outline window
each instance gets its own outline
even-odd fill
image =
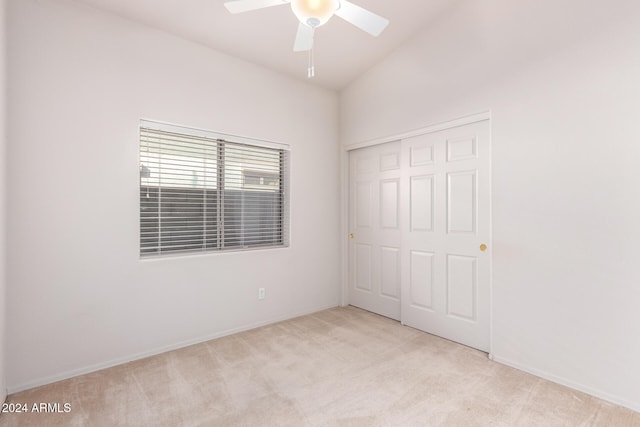
[[[232,250],[269,247],[288,246],[288,150],[286,146],[141,120],[140,131],[140,256],[182,252]]]
[[[247,170],[243,170],[243,188],[251,188],[255,189],[264,188],[276,188],[279,184],[279,176],[277,173],[273,173],[266,171]]]

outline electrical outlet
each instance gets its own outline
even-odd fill
[[[265,292],[265,288],[259,288],[258,291],[258,299],[260,300],[264,300],[265,298],[266,293]]]

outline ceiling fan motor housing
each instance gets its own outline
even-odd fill
[[[339,7],[339,0],[291,0],[291,6],[294,13],[300,22],[312,28],[315,28],[325,24]]]

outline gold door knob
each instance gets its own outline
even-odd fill
[[[485,251],[487,250],[487,245],[483,243],[483,244],[480,245],[479,249],[484,252]]]
[[[352,240],[355,236],[353,233],[350,233],[349,236]]]

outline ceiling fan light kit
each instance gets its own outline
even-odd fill
[[[333,15],[339,7],[339,0],[292,0],[291,5],[293,12],[301,23],[308,25],[309,27],[316,28],[326,23]]]
[[[223,3],[231,13],[239,13],[290,3],[293,12],[300,22],[298,28],[293,49],[295,51],[309,51],[309,61],[308,78],[315,76],[313,64],[313,39],[316,28],[324,25],[334,14],[373,36],[377,36],[385,29],[390,21],[346,0],[234,0]]]

